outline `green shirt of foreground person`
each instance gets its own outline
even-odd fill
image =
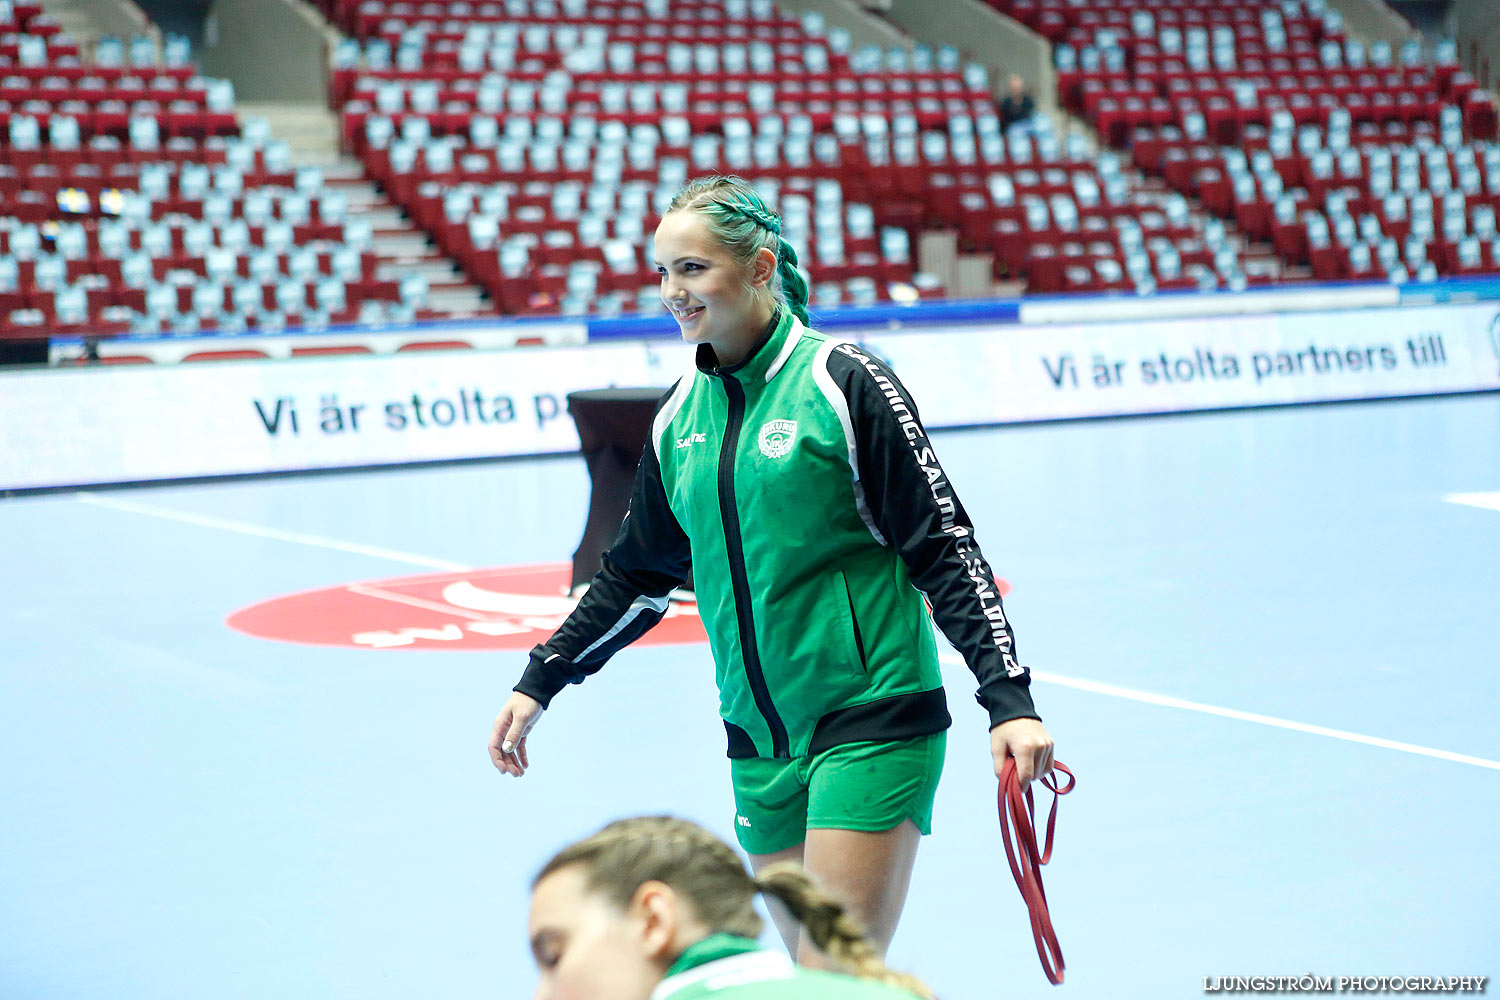
[[[912,993],[874,981],[798,967],[782,952],[763,949],[756,941],[731,935],[713,935],[687,949],[652,993],[651,1000],[697,1000],[708,997],[738,1000],[912,1000]]]

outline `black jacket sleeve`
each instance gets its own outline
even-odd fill
[[[549,641],[532,649],[529,663],[515,689],[548,707],[552,698],[568,683],[581,683],[585,677],[598,671],[612,655],[645,633],[663,617],[668,605],[668,594],[685,581],[690,567],[689,541],[668,505],[654,443],[648,439],[636,476],[628,510],[615,542],[603,556],[603,565],[578,605]]]
[[[871,524],[899,553],[915,586],[926,596],[937,625],[973,671],[979,683],[977,700],[988,711],[992,726],[1019,717],[1039,718],[1029,693],[1030,673],[1018,660],[1012,628],[1004,612],[994,576],[975,539],[973,525],[937,459],[910,394],[885,364],[851,344],[841,344],[829,354],[828,372],[846,399],[856,448],[857,498],[863,501]]]

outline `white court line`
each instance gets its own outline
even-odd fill
[[[456,616],[465,617],[480,621],[488,620],[490,616],[480,612],[461,608],[448,604],[386,590],[373,586],[355,584],[347,586],[347,590],[357,594]]]
[[[1500,762],[1483,758],[1321,726],[1206,704],[1100,682],[1033,670],[1031,675],[1036,680],[1119,698],[1191,711],[1383,748],[1496,770],[1500,770]],[[939,655],[942,663],[957,667],[966,667],[962,659],[949,655]]]
[[[1500,491],[1493,492],[1480,492],[1458,493],[1446,495],[1443,499],[1447,502],[1492,510],[1500,511]]]
[[[86,492],[80,492],[74,495],[79,502],[221,530],[380,558],[436,569],[459,571],[473,568],[467,564],[374,546],[338,540],[305,533],[285,531],[261,525],[203,515]]]
[[[1438,749],[1181,699],[1109,684],[1040,671],[1031,671],[1036,680],[1114,697],[1248,722],[1491,769],[1500,770],[1500,762]],[[394,550],[336,540],[310,534],[284,531],[259,525],[206,516],[79,491],[75,496],[80,502],[222,530],[388,559],[432,568],[459,571],[473,568],[465,564]],[[965,667],[963,660],[951,655],[943,655],[939,657],[945,665]],[[1456,494],[1445,499],[1467,503],[1454,497],[1493,496],[1500,505],[1500,494]]]

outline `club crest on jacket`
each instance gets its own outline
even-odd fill
[[[786,420],[774,420],[764,424],[759,433],[758,443],[761,453],[768,458],[779,458],[788,454],[791,450],[797,427],[796,421]]]

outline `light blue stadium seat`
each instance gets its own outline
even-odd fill
[[[388,150],[389,162],[391,170],[396,173],[411,173],[416,167],[418,148],[413,144],[404,140],[391,145]]]
[[[156,117],[142,115],[135,115],[130,118],[128,128],[129,144],[135,149],[145,151],[152,151],[160,148],[160,130]]]
[[[145,287],[145,309],[146,313],[159,319],[167,319],[176,315],[178,303],[176,288],[167,284],[153,282]]]
[[[341,37],[335,45],[331,55],[332,66],[336,69],[352,69],[358,66],[361,53],[359,42],[351,38]]]
[[[151,254],[143,250],[129,250],[120,257],[120,264],[122,280],[127,287],[136,289],[145,288],[154,282],[154,268]]]
[[[222,285],[226,285],[237,278],[237,258],[235,252],[217,246],[207,251],[204,256],[206,274],[209,281]]]
[[[485,49],[482,44],[471,42],[466,40],[459,45],[457,54],[459,69],[466,73],[480,73],[485,69],[486,55]]]
[[[242,201],[240,215],[250,226],[259,227],[266,225],[272,218],[274,205],[272,196],[268,190],[260,188],[247,191]]]
[[[296,169],[294,173],[294,188],[297,193],[310,198],[320,195],[325,190],[325,178],[322,170],[316,167],[304,166]]]
[[[1369,271],[1372,267],[1372,256],[1371,247],[1363,242],[1357,242],[1348,247],[1348,256],[1351,268],[1356,274]]]
[[[438,85],[435,81],[414,81],[409,85],[407,95],[408,104],[412,111],[424,114],[433,114],[439,111],[440,97]]]
[[[374,38],[367,41],[364,50],[364,56],[367,67],[373,70],[385,70],[391,68],[392,58],[392,48],[388,40],[384,38]]]
[[[237,312],[221,310],[213,320],[219,333],[227,334],[240,334],[248,331],[250,324],[247,317]]]
[[[293,226],[304,225],[310,221],[311,215],[311,204],[308,196],[300,192],[292,192],[282,196],[278,206],[280,220]]]
[[[34,261],[34,273],[33,282],[37,288],[54,291],[66,284],[67,262],[60,256],[50,253],[40,253]]]
[[[228,195],[214,191],[203,198],[203,220],[214,226],[225,226],[234,216],[234,200]]]
[[[383,324],[386,320],[386,303],[378,300],[366,299],[361,302],[358,311],[358,322],[363,325],[370,326],[377,326]]]
[[[172,33],[165,35],[163,42],[162,61],[167,67],[178,67],[191,65],[193,59],[190,41],[183,35]]]
[[[395,127],[391,119],[378,115],[372,115],[365,120],[364,130],[366,144],[372,148],[381,149],[389,147],[395,137]]]
[[[1481,240],[1491,240],[1496,236],[1497,230],[1496,211],[1492,205],[1477,205],[1471,211],[1471,230],[1476,237]]]
[[[429,289],[428,281],[425,276],[418,274],[410,274],[401,278],[398,286],[400,299],[403,304],[418,308],[426,305]]]
[[[1388,274],[1401,264],[1400,250],[1395,240],[1389,237],[1382,237],[1375,245],[1375,256],[1381,267]]]
[[[125,44],[120,38],[109,35],[99,37],[95,45],[94,58],[94,66],[112,68],[123,66],[125,58]]]
[[[437,140],[424,143],[422,149],[423,155],[428,171],[435,174],[444,174],[451,173],[454,169],[455,159],[453,146],[445,140]]]
[[[80,148],[81,142],[81,133],[77,118],[69,114],[54,114],[49,117],[48,124],[48,133],[50,145],[61,150],[76,150]]]
[[[263,295],[262,284],[257,279],[236,281],[231,287],[230,296],[233,310],[239,314],[249,317],[258,315],[263,309]]]
[[[224,287],[216,282],[200,282],[194,286],[192,293],[192,312],[201,319],[218,319],[223,311],[224,295]]]
[[[257,333],[270,334],[280,333],[293,324],[292,319],[278,309],[264,309],[254,314],[252,327]]]
[[[1330,221],[1334,240],[1337,244],[1347,247],[1358,241],[1357,225],[1351,216],[1345,213],[1340,213]]]
[[[54,290],[54,314],[58,323],[62,325],[80,325],[88,322],[90,317],[86,289],[77,285],[61,285]]]
[[[279,255],[276,251],[268,248],[260,248],[251,253],[248,258],[248,271],[250,279],[257,284],[271,284],[281,277],[281,267]]]
[[[445,219],[451,223],[462,223],[474,212],[474,198],[471,186],[467,185],[461,185],[444,191],[442,204]]]
[[[314,296],[318,310],[330,314],[342,313],[347,307],[347,294],[345,282],[336,278],[325,278],[318,281],[314,287]]]
[[[154,258],[165,258],[170,256],[172,252],[171,229],[163,223],[150,223],[140,229],[140,246],[142,251]]]
[[[106,258],[123,259],[130,251],[130,228],[123,223],[105,220],[99,224],[99,253]]]
[[[287,273],[291,278],[305,283],[314,280],[319,273],[318,256],[316,251],[307,247],[295,247],[287,254]]]
[[[27,67],[45,67],[49,61],[49,53],[45,38],[38,35],[24,34],[16,37],[18,52],[17,60],[19,65]]]
[[[330,256],[330,268],[333,276],[346,283],[360,280],[363,276],[363,265],[359,251],[353,247],[341,246],[333,250]]]
[[[261,116],[247,116],[242,119],[240,135],[243,145],[255,149],[264,148],[271,140],[271,128],[268,120]]]
[[[1426,249],[1426,238],[1414,235],[1407,239],[1403,252],[1403,258],[1408,270],[1416,271],[1427,262]]]
[[[373,228],[367,220],[360,218],[356,219],[350,219],[343,224],[343,242],[348,245],[360,249],[367,249],[373,245]]]
[[[344,191],[337,189],[327,189],[317,197],[320,221],[326,225],[340,225],[347,220],[349,211],[349,200],[347,195]]]
[[[274,220],[267,223],[263,230],[262,237],[262,243],[265,248],[280,253],[284,253],[294,245],[294,234],[293,227],[290,223],[280,220]]]
[[[78,223],[60,223],[54,236],[54,246],[58,255],[65,260],[81,260],[87,258],[89,254],[87,232],[84,226]]]
[[[242,255],[247,252],[250,246],[250,237],[249,224],[242,218],[237,217],[220,226],[218,238],[220,246],[233,251],[238,255]]]
[[[397,46],[394,63],[397,69],[406,73],[412,73],[422,69],[425,52],[425,48],[420,44],[408,44],[404,42]]]
[[[39,148],[41,144],[41,129],[38,119],[31,114],[22,113],[11,115],[9,126],[10,146],[15,149],[34,150]]]
[[[481,79],[480,83],[475,96],[475,109],[488,115],[505,113],[505,93],[504,86],[499,77],[491,74]]]
[[[157,61],[157,48],[155,40],[148,35],[135,35],[128,42],[128,61],[131,66],[140,67],[147,67],[154,66]]]
[[[290,278],[276,283],[274,295],[277,309],[288,316],[297,315],[306,311],[308,307],[306,300],[307,287],[303,282]]]
[[[213,224],[207,221],[194,221],[182,226],[182,237],[184,252],[190,257],[200,258],[205,256],[215,244],[215,232]]]
[[[289,145],[285,141],[277,140],[265,144],[262,155],[266,170],[273,173],[283,173],[292,170],[292,159]]]
[[[467,225],[470,239],[476,248],[486,250],[491,248],[499,241],[500,229],[498,220],[491,216],[483,214],[476,214],[468,218]]]
[[[495,117],[491,115],[476,115],[470,119],[468,128],[471,145],[478,148],[492,148],[497,144],[499,136],[499,126]]]

